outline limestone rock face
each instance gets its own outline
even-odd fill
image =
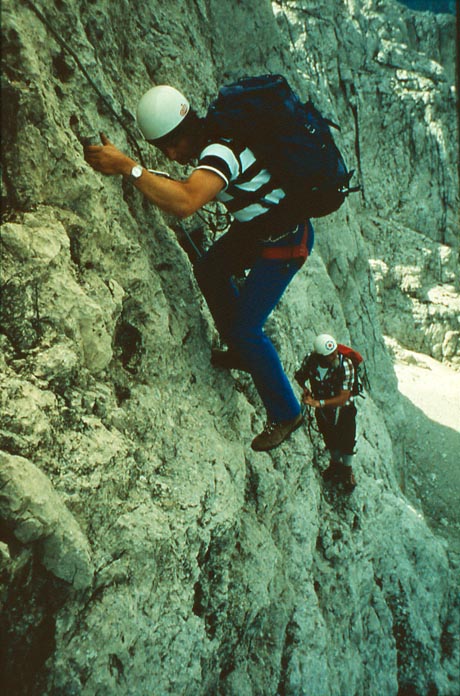
[[[346,151],[355,155],[351,163],[363,188],[361,200],[350,200],[350,205],[358,215],[361,233],[367,242],[381,309],[379,315],[384,332],[407,346],[458,366],[460,357],[457,345],[459,326],[459,275],[458,270],[459,228],[458,138],[456,134],[455,49],[455,24],[453,16],[409,11],[400,4],[391,2],[345,3],[307,2],[285,2],[277,8],[278,22],[295,49],[299,72],[308,76],[315,75],[314,85],[307,86],[312,94],[343,128]],[[454,347],[448,337],[454,332]]]
[[[42,557],[44,565],[57,576],[70,583],[77,589],[87,588],[92,582],[92,572],[89,546],[78,525],[61,500],[53,490],[47,477],[36,467],[22,457],[15,457],[0,453],[0,484],[1,488],[0,511],[2,517],[20,542],[25,545],[42,541]]]
[[[35,696],[149,695],[306,696],[458,694],[456,564],[449,547],[449,535],[438,536],[402,491],[404,435],[409,426],[381,329],[454,363],[458,358],[455,201],[456,189],[455,144],[446,129],[453,121],[453,17],[414,14],[391,2],[296,2],[192,3],[80,1],[68,2],[6,0],[3,4],[4,88],[1,375],[0,599],[8,646],[2,671],[7,693]],[[153,84],[171,83],[185,91],[201,114],[221,83],[244,74],[283,72],[304,97],[309,93],[323,111],[343,125],[339,141],[365,190],[317,225],[316,249],[266,325],[291,376],[319,331],[327,330],[364,353],[372,389],[359,405],[359,437],[355,468],[359,486],[350,498],[325,487],[319,474],[328,460],[318,433],[302,429],[270,454],[254,454],[248,444],[263,426],[264,414],[249,376],[212,369],[208,357],[218,336],[194,280],[181,225],[141,199],[128,182],[94,173],[83,161],[81,139],[102,131],[119,147],[147,165],[184,175],[142,144],[133,119],[138,98]],[[204,222],[194,218],[183,223],[190,232],[201,233]]]

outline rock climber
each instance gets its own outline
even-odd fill
[[[161,85],[149,89],[140,99],[137,109],[137,123],[147,142],[157,147],[168,159],[184,165],[193,163],[194,167],[188,178],[181,180],[166,178],[149,171],[121,151],[101,133],[101,145],[85,146],[85,159],[95,170],[107,175],[124,175],[150,201],[161,209],[182,219],[191,215],[211,200],[216,199],[224,204],[233,217],[231,227],[194,264],[195,277],[208,305],[220,335],[229,350],[213,350],[212,363],[216,367],[243,369],[249,372],[267,412],[267,424],[250,444],[255,451],[268,451],[281,444],[303,421],[301,406],[285,373],[274,345],[264,331],[264,324],[288,285],[304,262],[312,249],[314,237],[312,225],[293,206],[281,183],[271,175],[269,162],[264,168],[249,148],[231,138],[211,137],[207,129],[206,118],[199,117],[183,94],[171,86]],[[235,277],[242,276],[245,269],[246,274],[242,283],[234,284]]]
[[[295,379],[303,390],[302,402],[315,409],[315,416],[317,424],[331,458],[328,468],[322,472],[323,479],[332,482],[341,482],[350,493],[356,485],[352,464],[356,439],[356,408],[352,394],[355,377],[355,370],[352,360],[340,353],[335,338],[328,334],[320,334],[314,339],[312,352],[305,357],[300,368],[295,374]],[[310,389],[305,386],[308,380]]]

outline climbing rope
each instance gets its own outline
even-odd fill
[[[200,210],[205,213],[206,213],[214,218],[215,222],[210,220],[203,215],[200,211],[196,211],[196,215],[208,226],[214,239],[216,234],[224,231],[229,227],[231,219],[231,215],[227,212],[222,212],[219,210],[212,210],[208,208],[204,207]],[[222,220],[222,222],[218,221]]]
[[[313,437],[313,433],[319,433],[319,428],[315,427],[314,422],[313,409],[306,404],[302,404],[302,413],[304,416],[310,441],[314,444]]]
[[[126,133],[129,141],[135,150],[138,158],[143,167],[145,167],[144,159],[141,151],[136,139],[131,132],[122,118],[113,107],[107,98],[96,84],[75,52],[64,39],[60,36],[40,9],[30,0],[25,0],[25,4],[32,10],[53,37],[65,52],[71,56],[85,77],[88,82],[103,102],[109,111],[118,122]]]

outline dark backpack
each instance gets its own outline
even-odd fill
[[[352,392],[352,396],[363,396],[364,388],[369,389],[369,383],[363,357],[357,350],[343,344],[337,344],[338,354],[349,358],[353,364],[355,376]]]
[[[320,217],[330,214],[339,208],[349,193],[360,189],[349,185],[353,171],[348,172],[342,156],[332,137],[330,126],[338,127],[323,117],[310,100],[303,104],[282,75],[265,75],[257,77],[243,78],[220,89],[218,97],[210,104],[207,115],[207,126],[211,136],[226,136],[234,138],[251,149],[255,155],[280,182],[282,186],[299,204],[307,217]]]

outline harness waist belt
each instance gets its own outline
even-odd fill
[[[299,244],[291,246],[268,247],[264,247],[261,252],[261,257],[265,259],[288,260],[299,258],[307,259],[308,255],[307,243],[308,235],[308,225],[305,224],[302,238]]]

